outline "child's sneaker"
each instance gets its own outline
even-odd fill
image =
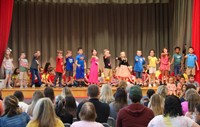
[[[150,85],[149,83],[148,87],[152,87],[151,83]]]
[[[35,88],[35,84],[34,85],[33,83],[32,88]]]

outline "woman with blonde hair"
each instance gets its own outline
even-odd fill
[[[153,112],[155,116],[160,115],[162,115],[164,110],[164,98],[159,94],[155,94],[151,96],[150,101],[148,106]]]
[[[109,104],[114,101],[114,98],[112,93],[112,89],[110,85],[106,84],[104,84],[101,89],[100,94],[100,98],[99,99],[101,102]]]
[[[162,97],[166,98],[168,91],[167,87],[164,85],[160,85],[162,86],[159,86],[156,93],[161,95]]]
[[[35,107],[33,111],[33,119],[28,123],[27,127],[64,127],[64,125],[60,119],[58,119],[55,113],[54,107],[52,101],[48,98],[43,98],[41,99],[37,102]]]
[[[0,127],[26,127],[26,126],[30,119],[28,115],[24,112],[23,113],[20,107],[19,109],[18,102],[19,102],[17,98],[15,96],[11,95],[6,97],[5,98],[3,102],[4,109],[4,113],[0,118]]]
[[[69,95],[69,96],[73,96],[71,90],[70,91],[69,87],[65,87],[62,89],[61,96],[64,98]]]
[[[103,127],[103,125],[99,123],[95,122],[95,120],[97,117],[97,116],[94,105],[90,102],[85,102],[87,103],[84,103],[80,111],[79,116],[81,120],[81,121],[75,122],[70,126],[72,127]]]

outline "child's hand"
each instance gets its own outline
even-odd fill
[[[80,67],[80,64],[77,64],[78,67]]]
[[[142,58],[145,60],[145,57]]]

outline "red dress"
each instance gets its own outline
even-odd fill
[[[99,61],[97,57],[92,57],[91,61],[90,72],[89,77],[89,81],[88,82],[92,84],[98,84],[98,61]]]

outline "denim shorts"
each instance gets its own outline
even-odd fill
[[[8,69],[5,69],[5,74],[13,74],[13,71]]]

